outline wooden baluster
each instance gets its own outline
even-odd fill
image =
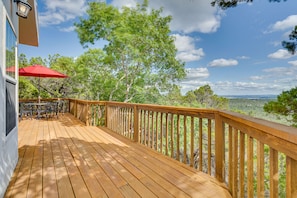
[[[199,118],[199,166],[198,170],[201,171],[202,171],[203,162],[203,158],[202,160],[203,156],[203,129],[202,122],[202,118]]]
[[[184,144],[183,142],[184,146],[183,157],[183,162],[186,163],[187,163],[187,116],[184,116],[184,130],[183,134],[184,138]]]
[[[212,147],[211,136],[211,121],[212,120],[208,119],[208,174],[211,175],[211,162],[212,152],[211,145]]]
[[[143,138],[144,140],[143,135],[144,131],[142,130],[144,130],[144,126],[143,119],[144,115],[142,114],[144,114],[144,110],[141,110],[140,117],[140,143],[143,144]]]
[[[228,181],[230,192],[233,193],[233,129],[229,124],[228,129],[229,129],[228,136]]]
[[[169,124],[168,118],[169,114],[167,112],[166,114],[166,118],[165,116],[166,122],[166,129],[165,134],[166,138],[165,143],[165,154],[168,155],[168,144],[169,140],[168,136]]]
[[[175,115],[171,114],[171,155],[172,159],[174,155],[174,116]]]
[[[259,141],[257,141],[257,197],[260,198],[264,198],[264,144]]]
[[[86,109],[86,126],[89,126],[90,124],[89,116],[90,112],[90,108],[88,103],[87,102]]]
[[[239,197],[244,197],[244,192],[245,194],[244,190],[245,174],[245,134],[241,132],[240,133],[240,153],[239,151],[240,155],[240,166],[239,171],[240,169],[239,180]]]
[[[147,120],[147,144],[146,144],[149,148],[150,146],[151,142],[150,144],[151,138],[150,125],[151,125],[150,122],[150,113],[152,112],[148,111]]]
[[[178,113],[177,118],[177,141],[176,145],[177,143],[177,149],[176,147],[177,151],[177,157],[176,158],[179,162],[180,160],[180,116]]]
[[[156,144],[155,142],[156,146],[155,150],[158,151],[158,147],[159,148],[158,146],[159,140],[159,134],[158,136],[159,130],[158,126],[159,120],[158,121],[159,113],[160,112],[156,112]]]
[[[226,144],[224,142],[224,125],[221,117],[219,114],[215,114],[215,158],[216,164],[215,177],[221,182],[225,181],[224,180],[223,169],[224,169],[223,164],[223,159],[224,153],[225,151],[223,150],[224,146],[222,145]]]
[[[160,153],[163,153],[163,112],[161,112],[160,123]]]
[[[190,147],[190,156],[191,154],[190,159],[190,166],[193,167],[194,165],[194,118],[195,117],[191,116],[191,138],[190,142],[191,140]]]
[[[287,156],[286,159],[286,193],[286,197],[289,198],[293,198],[297,197],[297,160],[295,160]]]
[[[151,147],[149,147],[154,149],[155,139],[155,129],[154,118],[155,112],[152,112],[151,122],[152,124],[152,131],[151,136],[152,134],[151,141]]]
[[[247,178],[247,193],[248,197],[253,198],[254,196],[254,190],[253,186],[254,182],[254,178],[253,161],[253,150],[254,152],[253,145],[253,138],[249,136],[248,135],[247,152]]]
[[[278,181],[279,177],[278,170],[278,152],[272,148],[270,148],[270,197],[278,197]]]
[[[140,128],[139,119],[139,111],[137,106],[135,104],[134,109],[134,117],[133,115],[134,121],[134,136],[133,138],[135,142],[139,142],[139,129],[140,131],[139,126]]]
[[[238,130],[234,128],[233,141],[233,161],[232,159],[233,167],[233,185],[232,190],[233,188],[233,194],[232,192],[233,198],[239,197],[238,196]]]

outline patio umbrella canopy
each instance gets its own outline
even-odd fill
[[[39,94],[38,98],[40,102],[40,78],[67,78],[68,76],[59,72],[56,71],[44,66],[40,65],[31,65],[33,66],[29,66],[22,68],[19,69],[19,76],[26,76],[35,77],[39,77]]]
[[[68,76],[56,71],[41,65],[31,65],[33,66],[29,66],[22,68],[19,69],[19,76],[24,76],[41,77],[63,78],[67,78]]]

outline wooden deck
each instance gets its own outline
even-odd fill
[[[85,198],[90,197],[190,197],[231,197],[227,190],[213,178],[172,159],[164,156],[139,144],[135,143],[104,128],[90,127],[86,126],[69,114],[66,114],[58,119],[22,120],[19,124],[19,161],[6,193],[5,197],[81,197]]]

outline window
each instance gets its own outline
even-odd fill
[[[5,59],[6,69],[6,73],[7,77],[9,76],[12,78],[6,78],[6,135],[8,135],[16,126],[17,121],[16,102],[16,83],[15,79],[16,67],[16,36],[7,18],[6,23],[6,55]]]
[[[15,106],[16,101],[15,98],[16,100],[15,90],[16,84],[7,80],[6,83],[6,135],[8,135],[16,126],[16,104]]]
[[[15,68],[16,62],[16,36],[8,20],[6,20],[6,73],[7,75],[13,77],[11,78],[15,78],[16,66]]]

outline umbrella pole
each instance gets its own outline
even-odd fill
[[[38,92],[39,90],[38,95],[38,103],[40,103],[40,77],[39,75],[38,84]]]

